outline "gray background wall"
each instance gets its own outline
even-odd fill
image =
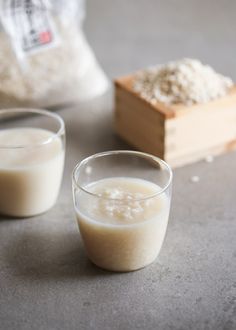
[[[183,57],[195,57],[211,65],[219,71],[230,76],[236,80],[236,0],[231,0],[87,0],[87,15],[85,26],[88,38],[104,68],[111,78],[152,64],[161,63]]]

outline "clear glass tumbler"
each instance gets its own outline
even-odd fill
[[[172,179],[172,172],[168,164],[155,156],[135,151],[112,151],[93,155],[85,159],[75,167],[72,177],[72,184],[74,204],[78,223],[83,242],[89,258],[93,263],[102,268],[114,271],[131,271],[142,268],[154,261],[159,254],[166,232],[170,207]]]
[[[65,143],[65,129],[63,119],[58,115],[45,110],[29,109],[8,109],[6,110],[0,110],[0,214],[18,217],[24,217],[33,216],[45,212],[53,206],[57,198],[62,178],[64,165]]]

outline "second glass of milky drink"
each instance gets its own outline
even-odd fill
[[[48,210],[55,204],[59,190],[63,173],[65,148],[65,132],[64,123],[61,117],[56,114],[45,110],[29,109],[9,109],[5,110],[0,110],[0,214],[17,217],[27,217],[36,215],[44,212]]]
[[[96,154],[85,159],[75,167],[72,177],[73,195],[76,214],[80,231],[88,256],[93,263],[102,268],[114,271],[133,271],[147,266],[156,259],[160,251],[166,232],[169,214],[171,197],[172,171],[166,163],[157,157],[144,153],[132,151],[112,151]]]

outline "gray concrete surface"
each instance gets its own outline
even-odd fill
[[[70,173],[75,164],[84,157],[98,151],[127,148],[123,142],[113,135],[111,121],[112,117],[110,96],[105,96],[88,104],[79,105],[73,109],[60,111],[67,128],[67,157],[63,184],[57,205],[46,214],[29,219],[18,220],[1,218],[0,223],[0,329],[33,329],[37,330],[72,329],[120,330],[145,329],[216,329],[232,330],[236,328],[236,185],[236,152],[216,158],[213,163],[200,162],[174,171],[173,200],[167,236],[158,261],[147,268],[136,272],[121,274],[105,272],[92,265],[86,258],[76,224],[72,204]],[[143,1],[117,1],[101,0],[88,2],[88,19],[86,23],[87,34],[99,58],[110,77],[128,72],[149,64],[190,55],[211,63],[219,70],[236,78],[235,55],[236,1]],[[192,175],[199,175],[200,181],[194,184],[189,181]]]

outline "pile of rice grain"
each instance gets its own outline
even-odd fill
[[[151,68],[143,71],[136,75],[134,82],[133,89],[141,95],[145,99],[153,104],[160,102],[168,104],[180,104],[190,105],[207,102],[225,96],[233,85],[233,81],[229,78],[222,75],[214,71],[212,67],[203,64],[199,61],[195,59],[190,59],[186,58],[178,61],[170,62],[165,65]]]

